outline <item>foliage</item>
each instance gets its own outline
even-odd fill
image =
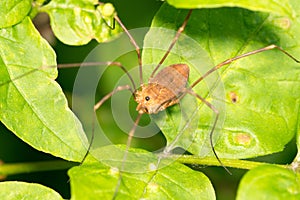
[[[86,153],[87,140],[80,122],[67,106],[67,101],[60,87],[54,80],[57,76],[55,53],[49,44],[40,35],[30,20],[39,12],[47,12],[51,19],[51,25],[56,37],[64,43],[71,45],[82,45],[95,38],[98,42],[106,42],[115,38],[122,29],[118,24],[112,29],[115,12],[111,4],[97,5],[97,1],[63,0],[54,0],[44,6],[42,1],[16,1],[1,2],[0,12],[3,17],[0,26],[0,56],[0,118],[2,123],[23,141],[38,150],[69,161],[80,162]],[[237,194],[237,199],[270,198],[275,197],[299,199],[299,173],[300,153],[296,156],[294,162],[286,166],[258,163],[253,162],[251,166],[239,159],[251,158],[281,151],[297,135],[297,145],[299,149],[299,133],[300,66],[281,52],[272,50],[234,62],[222,68],[208,79],[195,88],[196,92],[213,104],[221,113],[214,139],[216,152],[227,167],[251,169],[242,179]],[[131,148],[125,162],[123,158],[127,148],[122,145],[105,146],[94,150],[83,165],[72,167],[69,171],[72,199],[91,199],[95,196],[111,199],[117,190],[117,199],[138,199],[142,197],[152,199],[190,199],[194,198],[215,199],[216,195],[209,178],[201,172],[192,169],[181,163],[219,165],[215,159],[211,160],[212,154],[208,136],[214,116],[212,111],[202,103],[185,97],[181,106],[185,112],[186,121],[177,107],[172,107],[165,113],[153,117],[167,139],[167,149],[163,158],[156,154],[136,148]],[[229,58],[275,43],[299,59],[300,51],[299,41],[300,29],[300,18],[294,14],[300,12],[300,7],[296,1],[282,1],[280,5],[271,0],[254,4],[249,1],[210,1],[202,4],[200,0],[186,1],[168,0],[155,15],[151,27],[144,40],[142,60],[144,64],[152,65],[159,62],[174,37],[174,33],[182,23],[188,11],[179,8],[197,8],[193,12],[185,31],[163,65],[178,63],[187,63],[191,68],[189,80],[190,84],[211,67]],[[42,185],[8,181],[0,184],[0,195],[14,199],[29,193],[32,198],[62,199],[60,195],[53,190]],[[194,155],[175,157],[168,154],[173,147],[181,147]],[[149,77],[154,66],[145,69],[145,77]],[[0,168],[0,174],[8,174]],[[119,188],[118,183],[120,175],[122,177]],[[273,174],[278,174],[274,183]],[[237,99],[232,101],[232,94]]]

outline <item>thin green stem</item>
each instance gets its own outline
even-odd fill
[[[32,162],[8,164],[4,164],[0,165],[0,175],[3,176],[13,175],[25,173],[39,172],[44,171],[63,170],[68,169],[78,164],[79,163],[75,163],[61,160],[55,160],[53,161],[46,161]]]
[[[54,161],[50,161],[30,162],[20,163],[8,164],[4,164],[0,165],[0,176],[6,176],[27,173],[40,172],[44,171],[63,170],[68,169],[74,166],[78,165],[78,163],[71,162],[60,160],[56,160]],[[168,155],[167,157],[175,160],[182,163],[187,164],[197,165],[216,166],[221,166],[217,159],[214,157],[199,157],[191,155]],[[222,158],[222,162],[226,167],[242,169],[251,169],[257,167],[261,165],[270,164],[268,163],[260,162],[244,160],[232,159],[226,159]],[[290,165],[284,165],[274,164],[277,166],[285,168],[290,168]]]
[[[179,156],[175,155],[171,155],[170,158],[175,159],[179,162],[187,164],[200,165],[217,166],[221,166],[220,162],[214,157],[199,157],[191,155],[181,155]],[[222,158],[222,163],[227,167],[242,169],[251,169],[257,167],[261,165],[270,164],[268,163],[260,162],[244,160],[232,159],[228,159]],[[288,168],[289,165],[282,165],[274,164],[277,166],[285,168]]]

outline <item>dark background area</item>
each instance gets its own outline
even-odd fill
[[[6,163],[12,163],[36,161],[50,160],[59,159],[49,155],[38,151],[32,148],[7,130],[4,125],[0,124],[0,160]],[[161,1],[153,0],[136,0],[118,1],[109,1],[112,2],[116,8],[118,15],[128,29],[131,29],[141,27],[149,27],[152,19],[162,3]],[[234,199],[240,178],[242,177],[246,170],[230,169],[233,175],[229,175],[223,168],[218,167],[190,166],[195,169],[202,171],[211,179],[216,191],[217,199]],[[54,171],[39,173],[24,174],[11,176],[8,177],[4,180],[14,180],[39,183],[52,188],[61,194],[65,198],[70,198],[70,190],[67,173],[67,169],[62,171]],[[94,40],[87,45],[77,47],[64,45],[58,40],[52,39],[53,48],[54,48],[57,54],[57,63],[73,63],[82,62],[86,56],[97,44]],[[292,141],[283,152],[263,157],[252,159],[266,162],[286,164],[291,162],[294,157],[296,150],[295,141]],[[58,81],[67,95],[72,93],[73,82],[75,78],[77,69],[68,69],[60,70]],[[162,140],[160,145],[164,144],[164,139],[161,135],[155,138],[155,142],[160,139]],[[40,27],[47,29],[47,25],[41,23]],[[147,141],[147,146],[151,146],[151,141]],[[41,30],[45,32],[50,33],[46,30]]]

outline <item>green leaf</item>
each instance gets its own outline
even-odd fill
[[[6,199],[15,200],[24,199],[37,200],[41,199],[54,200],[63,199],[57,192],[49,188],[39,184],[22,182],[12,181],[8,181],[4,182],[0,182],[0,199]]]
[[[139,170],[137,171],[121,172],[122,178],[120,187],[117,193],[116,199],[139,199],[143,198],[148,199],[193,199],[196,197],[201,197],[201,199],[215,199],[215,196],[213,188],[208,178],[203,173],[192,170],[184,165],[166,160],[161,160],[161,167],[156,170],[152,167],[157,163],[157,158],[155,155],[143,150],[135,149],[130,149],[130,157],[125,164],[126,165]],[[107,162],[108,166],[104,165],[99,162],[95,162],[76,167],[69,170],[70,182],[71,183],[72,199],[111,199],[113,196],[116,188],[120,173],[117,167],[122,165],[125,147],[107,146],[100,149],[98,149],[100,154],[107,158]]]
[[[51,26],[56,37],[64,43],[71,45],[82,45],[88,43],[91,39],[95,39],[99,42],[105,42],[110,40],[117,36],[122,30],[119,25],[120,24],[114,22],[115,11],[113,6],[109,3],[105,4],[101,4],[97,6],[98,2],[93,0],[88,1],[72,0],[53,0],[48,4],[40,9],[45,12],[49,14],[51,21]]]
[[[253,169],[246,173],[242,179],[239,186],[237,196],[237,200],[258,199],[292,199],[296,200],[300,198],[300,185],[299,180],[300,176],[292,170],[270,165],[265,165]]]
[[[81,125],[78,120],[68,107],[66,99],[60,87],[54,80],[57,75],[57,71],[54,67],[41,70],[41,66],[56,66],[55,53],[49,45],[39,34],[28,17],[12,28],[1,29],[0,33],[1,37],[0,42],[0,54],[1,58],[0,67],[0,118],[3,124],[25,142],[37,149],[68,160],[77,161],[81,161],[86,151],[83,145],[87,142],[86,138]]]
[[[187,1],[183,0],[167,0],[168,3],[173,6],[177,8],[188,8],[192,9],[199,8],[209,8],[230,7],[239,7],[244,8],[255,11],[268,12],[274,13],[275,14],[292,17],[294,16],[294,12],[289,2],[289,0],[285,0],[278,2],[271,0],[266,0],[262,1],[258,0],[242,0],[244,1],[237,0],[233,1],[221,0],[213,0],[209,1],[195,0],[191,0]]]
[[[0,24],[0,28],[3,28],[11,26],[16,24],[20,22],[27,16],[31,9],[31,5],[32,1],[30,0],[11,0],[9,1],[0,1],[0,13],[1,19]]]
[[[244,58],[220,69],[209,76],[193,89],[194,91],[214,105],[221,114],[214,134],[215,148],[220,157],[237,158],[246,158],[269,154],[283,150],[285,145],[292,139],[297,129],[297,112],[299,107],[300,91],[300,65],[276,49]],[[277,44],[300,60],[300,49],[300,17],[293,20],[283,17],[237,8],[220,8],[218,9],[208,9],[194,10],[184,32],[186,35],[180,36],[179,40],[164,63],[165,66],[177,63],[187,63],[190,67],[190,75],[189,80],[190,84],[214,66],[229,58],[272,44]],[[155,117],[166,138],[170,148],[180,146],[195,154],[203,156],[212,152],[209,142],[209,136],[215,116],[214,112],[205,105],[195,98],[186,96],[180,106],[170,108],[166,112]],[[143,56],[143,63],[155,66],[161,59],[171,42],[177,29],[181,26],[188,11],[175,9],[165,4],[161,8],[153,21],[152,26],[161,28],[152,28],[145,38]],[[300,8],[294,0],[293,8],[300,13]],[[150,67],[145,70],[148,75],[154,69]],[[236,101],[231,100],[234,96]]]
[[[300,174],[300,121],[298,120],[297,129],[296,141],[297,147],[297,154],[292,163],[290,164],[292,169],[298,173]],[[298,114],[298,119],[299,119],[300,115],[300,105],[297,112]]]

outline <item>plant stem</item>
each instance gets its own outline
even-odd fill
[[[54,160],[56,161],[51,161],[29,162],[24,163],[4,164],[0,165],[0,176],[16,175],[17,174],[29,173],[45,171],[62,170],[68,169],[79,164],[75,163],[61,160]],[[179,161],[178,162],[186,164],[199,165],[216,166],[221,166],[217,159],[214,157],[199,157],[191,155],[170,155],[166,157]],[[268,164],[268,163],[252,161],[245,160],[229,159],[222,159],[222,163],[227,167],[242,169],[251,169],[258,166]],[[277,166],[287,168],[290,166],[288,165],[275,165]]]
[[[20,163],[8,164],[4,164],[0,165],[0,175],[3,176],[13,175],[25,173],[39,172],[44,171],[63,170],[68,169],[79,164],[75,163],[61,160],[56,160],[52,161],[46,161],[32,162]]]
[[[186,164],[200,165],[217,166],[221,166],[221,165],[215,157],[199,157],[191,155],[181,155],[179,156],[175,155],[171,155],[170,158],[175,159],[179,162]],[[237,168],[240,169],[251,169],[257,167],[261,165],[270,164],[268,163],[260,162],[244,160],[232,159],[228,159],[222,158],[222,163],[227,167]],[[274,164],[277,166],[281,167],[288,168],[288,165],[284,165]]]

